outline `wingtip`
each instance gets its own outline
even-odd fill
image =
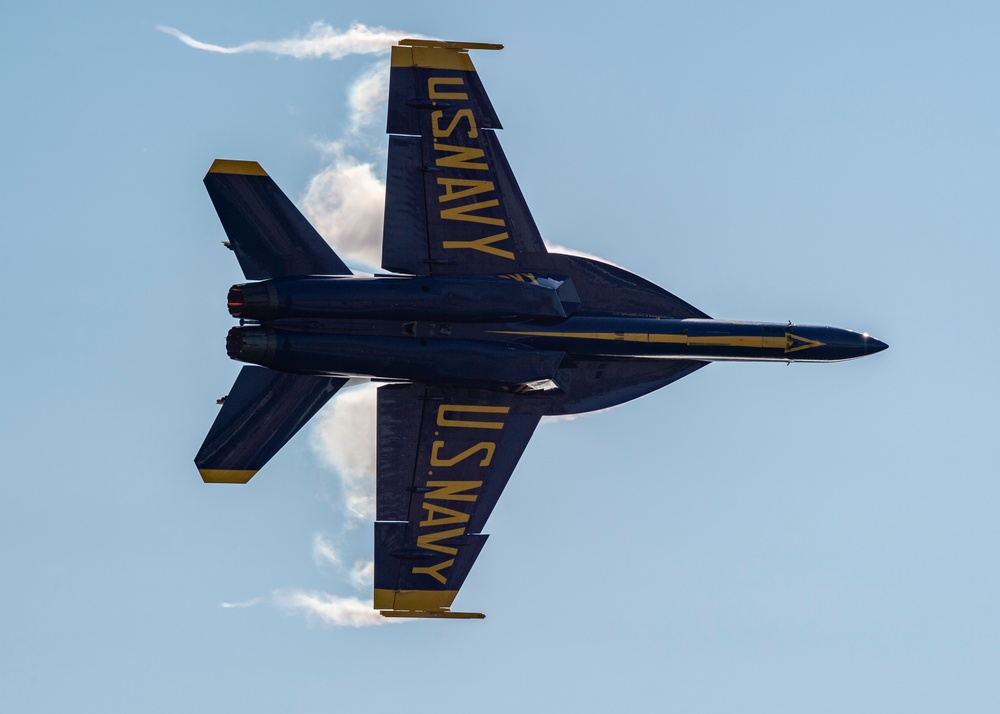
[[[267,174],[258,162],[252,161],[246,161],[222,159],[216,159],[211,166],[208,173],[246,175],[267,177]]]
[[[205,483],[221,483],[244,484],[248,482],[256,474],[256,470],[237,470],[215,469],[199,469],[200,474]]]

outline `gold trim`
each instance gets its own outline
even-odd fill
[[[198,469],[205,483],[222,483],[245,484],[255,475],[256,470],[234,470],[212,469]]]
[[[210,168],[208,173],[234,174],[238,175],[267,176],[260,164],[254,161],[242,161],[236,160],[216,159]]]
[[[416,67],[432,69],[442,69],[475,72],[475,68],[468,54],[464,51],[435,47],[405,47],[396,45],[391,48],[391,67]]]

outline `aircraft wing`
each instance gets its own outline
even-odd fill
[[[467,51],[471,49],[502,49],[502,45],[405,40],[392,48],[387,130],[390,135],[387,169],[382,266],[385,270],[416,275],[513,273],[546,250],[495,133],[502,128]]]
[[[386,616],[482,618],[482,614],[452,612],[449,608],[488,537],[481,532],[541,417],[529,412],[530,404],[514,395],[475,389],[462,389],[410,384],[382,386],[378,391],[377,511],[375,529],[374,606]]]

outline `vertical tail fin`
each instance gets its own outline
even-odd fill
[[[295,275],[350,275],[351,271],[259,165],[255,162],[217,159],[203,180],[245,276],[252,281]]]

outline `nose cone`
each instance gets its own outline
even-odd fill
[[[865,354],[874,354],[882,351],[888,348],[888,345],[880,340],[865,334],[864,337],[866,349],[865,350]]]
[[[853,359],[882,351],[889,346],[885,343],[866,334],[832,327],[790,325],[785,328],[787,344],[785,355],[786,359],[797,361],[839,361]]]

